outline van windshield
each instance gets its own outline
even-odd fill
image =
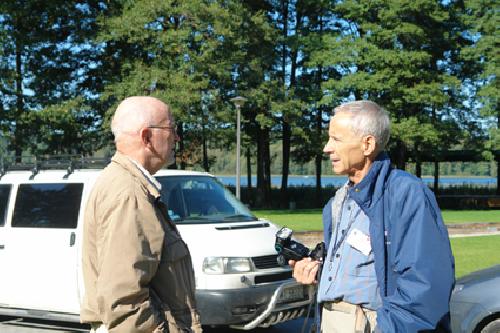
[[[228,222],[256,221],[257,219],[249,210],[246,206],[239,201],[235,196],[213,177],[207,176],[157,176],[157,180],[162,184],[161,199],[167,206],[169,216],[175,223],[180,224]]]

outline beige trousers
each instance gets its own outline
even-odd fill
[[[323,304],[321,326],[321,333],[372,333],[375,331],[376,321],[376,311],[365,309],[358,305],[351,304],[346,302],[328,302]]]

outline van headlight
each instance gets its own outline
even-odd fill
[[[205,257],[203,264],[203,271],[208,274],[232,274],[252,271],[252,266],[249,258],[245,257]]]

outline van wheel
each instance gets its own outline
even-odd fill
[[[496,333],[500,332],[500,318],[498,318],[493,321],[487,324],[481,331],[481,333]]]

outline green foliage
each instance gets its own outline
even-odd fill
[[[500,110],[498,104],[498,97],[500,93],[497,79],[500,72],[498,65],[499,61],[498,42],[498,27],[500,23],[500,14],[498,10],[498,3],[492,0],[482,1],[467,0],[465,3],[467,10],[463,18],[468,27],[467,31],[470,39],[477,41],[463,50],[463,56],[466,61],[471,61],[478,67],[473,67],[476,71],[473,75],[480,80],[476,81],[478,91],[477,97],[480,104],[481,112],[485,115],[492,115],[498,119]]]
[[[272,173],[331,173],[331,167],[321,154],[331,109],[343,101],[365,98],[376,101],[390,112],[393,122],[393,142],[390,149],[400,167],[410,160],[419,162],[421,151],[440,151],[444,149],[472,149],[480,151],[485,159],[493,161],[495,151],[500,149],[498,94],[498,11],[495,1],[369,0],[356,1],[296,0],[239,1],[233,0],[167,0],[163,1],[141,0],[24,1],[13,0],[0,2],[0,130],[6,150],[41,154],[68,153],[93,154],[96,150],[112,148],[109,120],[117,105],[126,95],[155,95],[171,105],[180,125],[182,168],[212,167],[214,172],[234,171],[235,109],[229,99],[238,94],[249,100],[242,109],[242,152],[250,152],[260,190],[264,190]],[[464,168],[475,174],[496,174],[490,162],[488,172],[481,166]]]
[[[460,107],[458,100],[453,98],[460,83],[444,65],[452,60],[446,55],[453,51],[457,37],[452,28],[459,24],[451,20],[449,15],[454,3],[445,4],[429,0],[415,1],[393,0],[391,1],[344,1],[336,3],[334,10],[338,17],[339,24],[345,27],[343,35],[329,35],[326,40],[327,53],[322,52],[316,55],[316,61],[335,65],[341,74],[341,78],[328,80],[324,85],[327,92],[322,100],[327,103],[339,97],[349,98],[353,95],[357,98],[365,98],[377,101],[392,114],[394,123],[393,139],[402,141],[409,149],[415,149],[415,153],[424,145],[432,146],[441,145],[449,145],[457,140],[455,134],[444,136],[443,120],[456,108]],[[445,128],[450,129],[450,124],[445,122]]]
[[[80,107],[81,98],[85,93],[88,82],[86,76],[94,65],[88,41],[95,29],[94,23],[96,3],[91,1],[84,4],[57,0],[48,2],[32,1],[5,1],[0,3],[0,78],[1,114],[0,123],[10,139],[10,149],[15,150],[18,157],[23,150],[29,150],[34,153],[88,152],[90,147],[85,148],[82,143],[93,130],[86,127],[89,110]],[[64,103],[73,99],[74,110],[62,110]],[[97,125],[94,118],[93,128]]]

